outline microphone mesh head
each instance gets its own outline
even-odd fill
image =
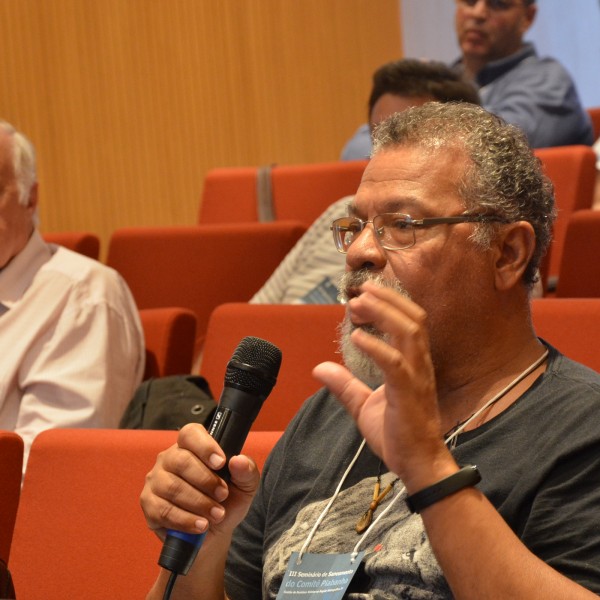
[[[259,337],[244,337],[237,347],[226,370],[225,379],[225,386],[231,385],[262,396],[268,396],[275,384],[282,358],[281,350],[273,344]]]

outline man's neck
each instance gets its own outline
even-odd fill
[[[469,58],[463,57],[462,60],[463,72],[466,78],[472,81],[475,81],[478,74],[485,66],[488,62],[482,59],[473,58]]]
[[[443,431],[447,431],[466,420],[479,410],[491,399],[499,396],[492,407],[470,425],[469,429],[478,426],[504,410],[518,399],[532,384],[545,368],[545,362],[536,367],[531,374],[526,374],[530,367],[542,358],[546,349],[532,334],[528,339],[514,340],[509,344],[503,344],[500,348],[495,344],[490,348],[482,348],[471,356],[463,359],[461,365],[456,365],[453,371],[440,374],[437,382],[439,402]],[[518,381],[511,390],[505,389]]]

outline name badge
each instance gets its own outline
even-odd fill
[[[286,571],[276,600],[341,600],[357,570],[365,553],[359,552],[352,560],[352,554],[304,554],[299,562],[299,552],[293,552],[288,563]]]

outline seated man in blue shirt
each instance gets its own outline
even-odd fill
[[[454,63],[454,67],[478,84],[483,107],[524,130],[532,148],[580,144],[591,145],[594,141],[590,119],[580,102],[575,86],[569,74],[560,63],[550,58],[540,58],[532,44],[523,42],[523,36],[533,23],[537,10],[535,0],[456,0],[455,26],[462,57]],[[343,149],[341,159],[346,160],[365,158],[370,155],[371,143],[368,125],[363,125]]]

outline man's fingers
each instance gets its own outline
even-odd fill
[[[239,455],[231,458],[228,466],[231,477],[231,483],[237,487],[241,492],[254,495],[258,487],[260,478],[260,474],[255,462],[249,457],[245,455]]]
[[[163,537],[166,528],[195,533],[199,533],[205,530],[209,523],[209,519],[202,514],[210,515],[210,508],[218,505],[207,500],[205,496],[198,494],[195,503],[189,504],[187,502],[174,504],[171,500],[167,499],[174,485],[187,485],[182,482],[175,483],[155,469],[147,475],[146,482],[141,494],[140,500],[149,528],[157,532],[158,536]],[[189,494],[190,498],[197,491],[194,491]],[[182,506],[182,504],[188,505],[189,509]]]
[[[426,313],[411,301],[403,297],[394,290],[378,286],[369,281],[362,286],[363,293],[358,297],[351,300],[349,305],[353,322],[360,325],[369,324],[373,326],[379,331],[388,335],[390,346],[400,352],[413,368],[420,369],[424,360],[429,357],[429,345],[426,326]],[[367,347],[360,347],[374,358],[381,368],[394,368],[401,355],[394,352],[382,353],[383,344],[374,344]],[[375,352],[374,356],[371,351]]]
[[[371,389],[352,375],[345,367],[333,362],[326,362],[318,365],[313,369],[313,376],[323,383],[330,391],[335,396],[342,402],[353,417],[358,417],[362,406],[371,393]]]

